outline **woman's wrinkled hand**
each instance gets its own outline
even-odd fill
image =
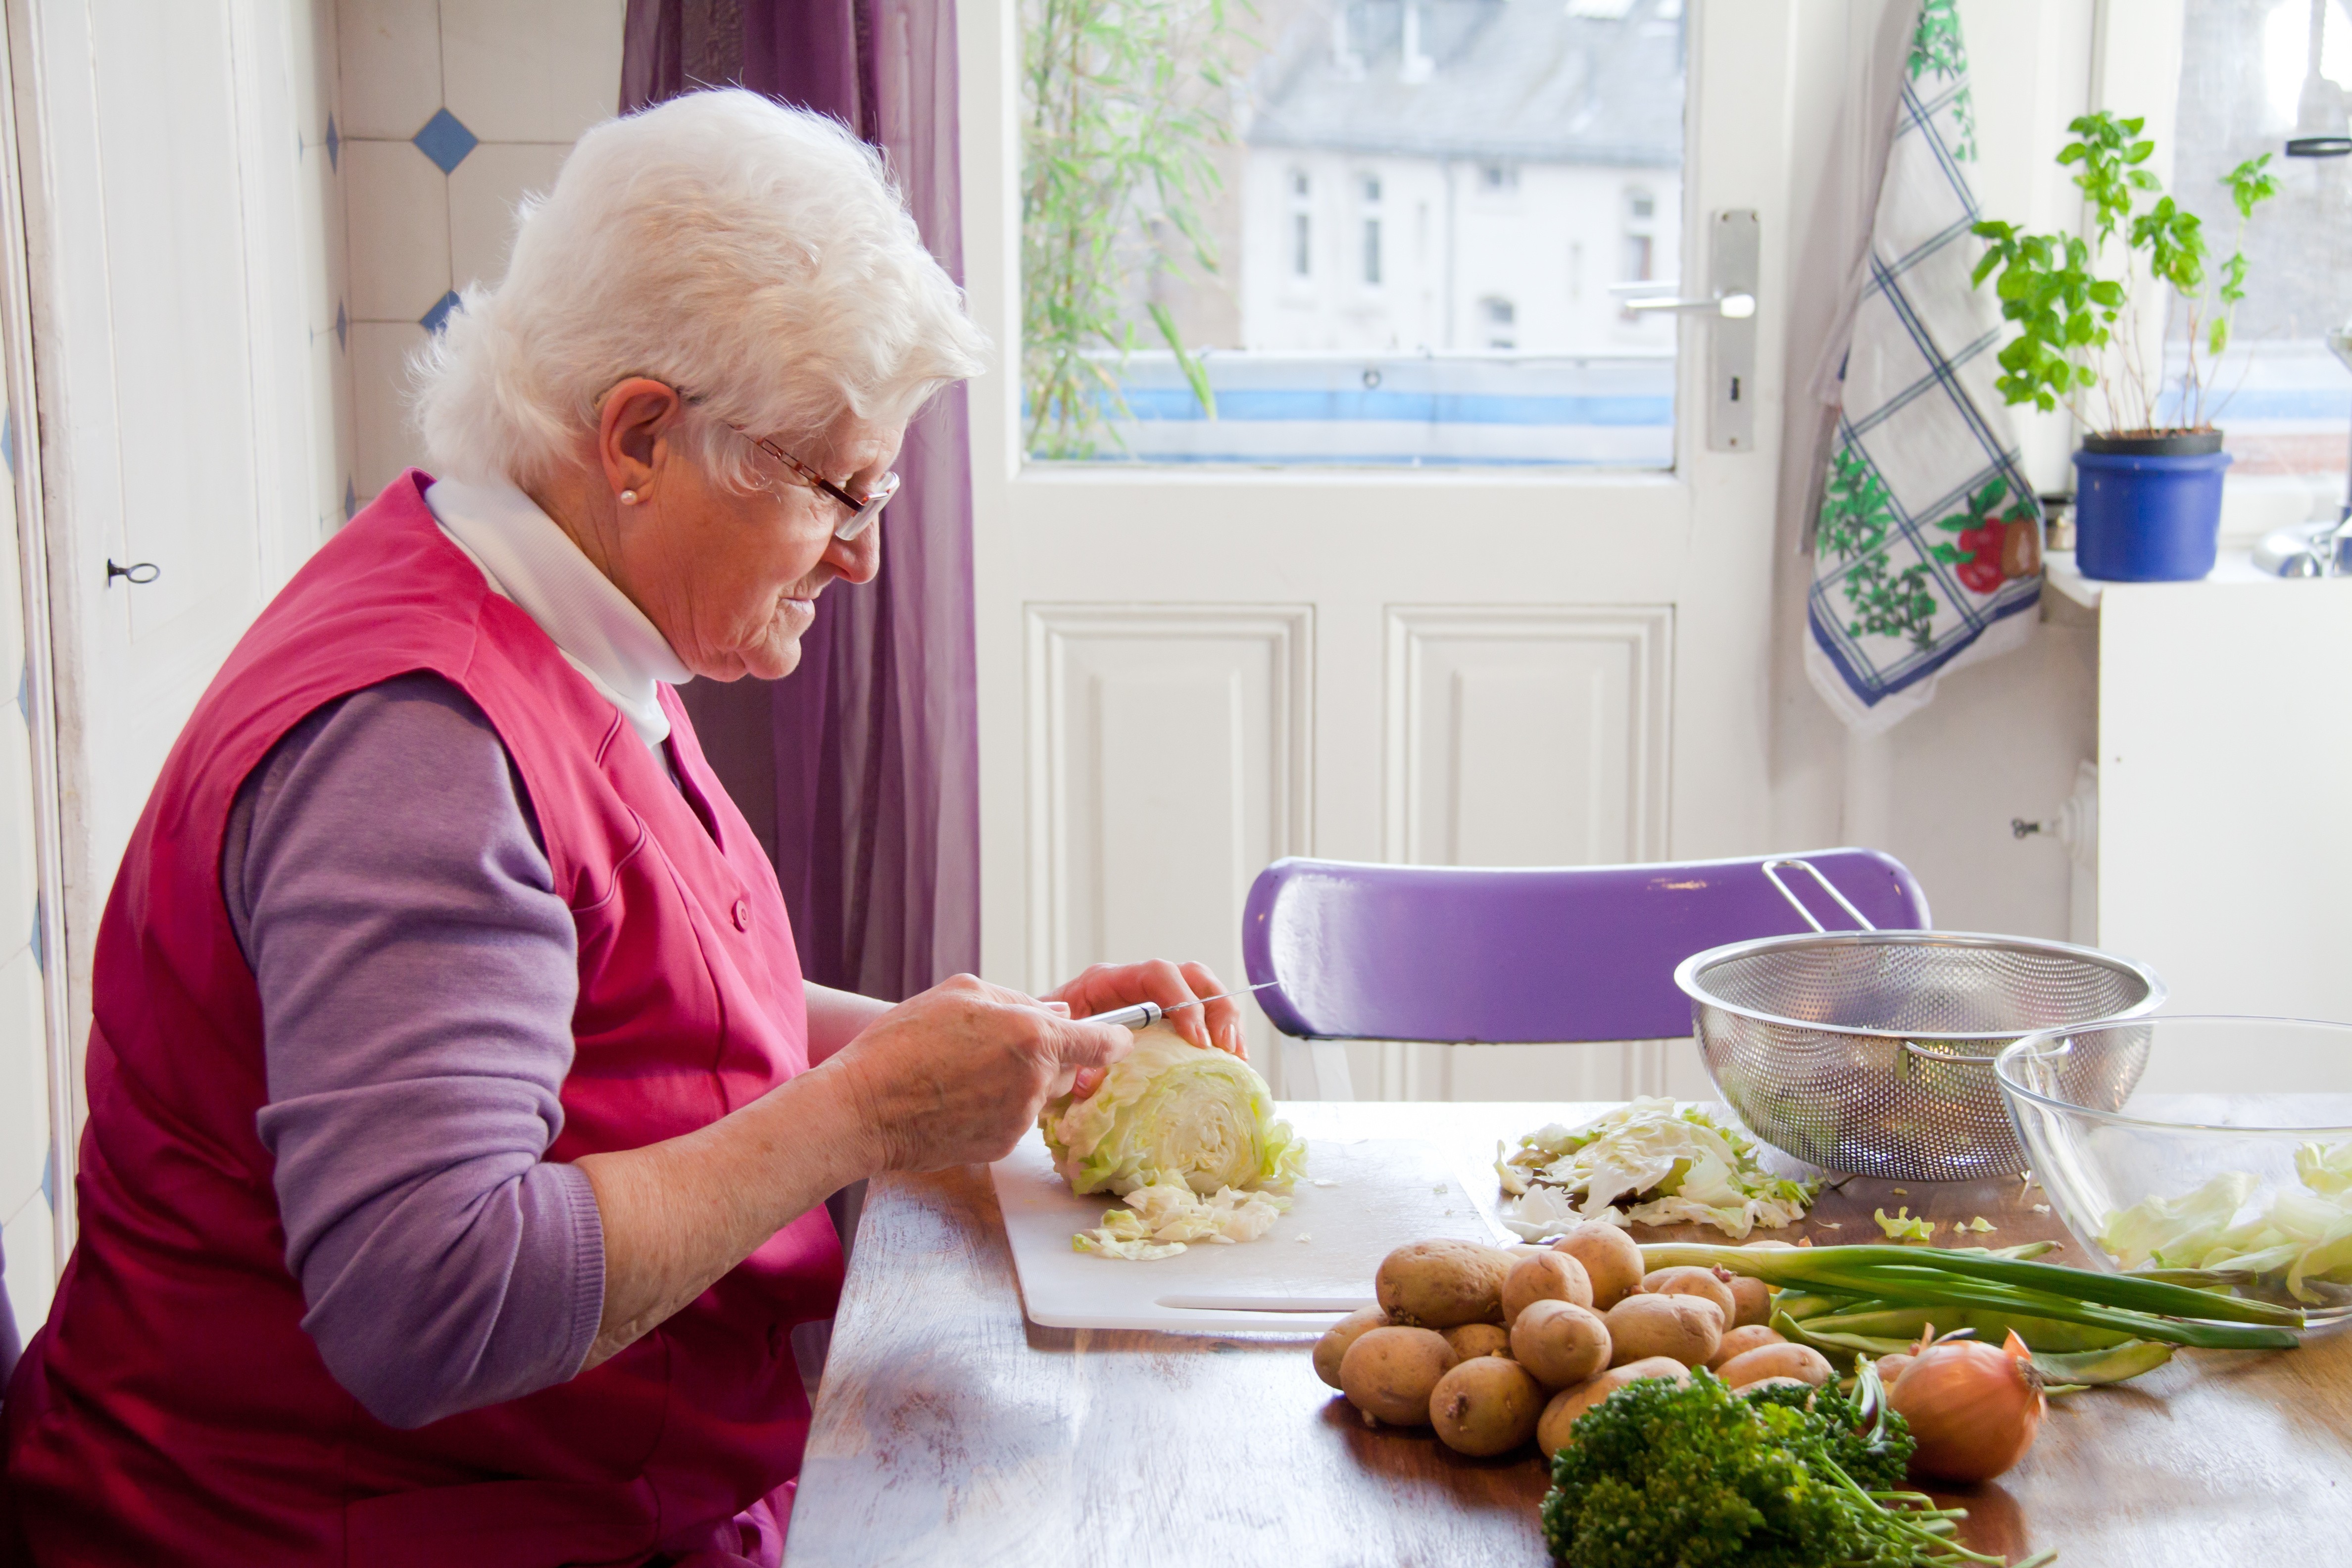
[[[1066,1003],[1078,1018],[1147,1001],[1167,1009],[1213,996],[1221,999],[1168,1013],[1165,1023],[1196,1047],[1222,1049],[1246,1059],[1242,1012],[1237,999],[1223,995],[1229,989],[1204,964],[1158,960],[1121,965],[1096,964],[1044,998]],[[1082,1099],[1091,1095],[1103,1078],[1100,1068],[1085,1068],[1076,1075],[1074,1092]]]
[[[1009,1153],[1036,1121],[1046,1100],[1068,1091],[1079,1072],[1099,1073],[1132,1048],[1129,1030],[1066,1018],[1026,995],[960,974],[884,1013],[818,1070],[846,1074],[861,1120],[875,1142],[877,1169],[916,1171],[995,1161]]]

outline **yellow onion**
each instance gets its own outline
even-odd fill
[[[1905,1418],[1917,1445],[1910,1467],[1919,1475],[1959,1482],[1985,1481],[2006,1472],[2031,1448],[2046,1405],[2041,1377],[2023,1342],[2011,1331],[2001,1348],[1966,1339],[1945,1339],[1917,1352],[1887,1392],[1890,1405]]]

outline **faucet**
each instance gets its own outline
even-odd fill
[[[2280,576],[2294,579],[2352,574],[2352,464],[2347,464],[2347,491],[2335,522],[2304,525],[2273,532],[2263,539],[2253,552],[2254,565]],[[2347,369],[2352,369],[2352,322],[2333,329],[2325,339],[2330,350]]]

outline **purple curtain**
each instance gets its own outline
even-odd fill
[[[809,980],[897,1001],[979,961],[978,823],[969,445],[961,388],[937,398],[910,426],[898,467],[905,485],[886,515],[883,562],[877,581],[863,588],[837,584],[822,596],[799,669],[781,682],[693,683],[683,694],[717,770],[770,846],[791,914],[803,971]],[[883,151],[934,256],[961,283],[954,6],[946,0],[628,0],[620,106],[625,112],[703,86],[740,85],[836,117]]]

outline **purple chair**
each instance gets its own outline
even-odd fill
[[[1691,1004],[1672,979],[1676,965],[1691,953],[1734,942],[1802,931],[1808,922],[1780,892],[1769,868],[1807,862],[1875,927],[1928,929],[1927,897],[1903,865],[1880,852],[1846,847],[1790,856],[1681,863],[1514,869],[1425,867],[1282,858],[1257,876],[1244,906],[1244,954],[1250,984],[1277,983],[1257,999],[1279,1030],[1311,1042],[1363,1039],[1473,1043],[1560,1043],[1672,1038],[1691,1034]],[[1343,1047],[1316,1046],[1290,1055],[1290,1098],[1353,1099]],[[1853,929],[1858,922],[1799,869],[1786,882],[1830,929]]]

